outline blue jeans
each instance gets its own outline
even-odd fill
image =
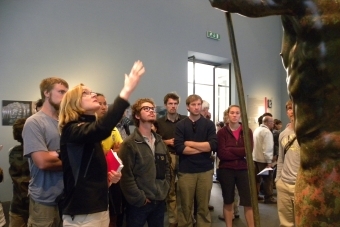
[[[138,207],[127,204],[126,217],[126,223],[127,223],[126,227],[143,227],[147,221],[149,227],[163,227],[164,225],[165,202],[166,201],[151,201],[151,203],[147,203],[147,204],[141,207]]]

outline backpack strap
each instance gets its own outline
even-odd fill
[[[285,145],[284,150],[284,156],[285,156],[287,152],[290,148],[296,139],[296,138],[295,134],[293,137],[289,139],[288,143]]]

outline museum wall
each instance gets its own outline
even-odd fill
[[[117,96],[123,84],[124,73],[128,73],[134,61],[139,59],[143,61],[147,72],[131,99],[131,103],[139,97],[152,97],[158,105],[162,105],[162,100],[165,93],[175,90],[182,98],[179,112],[187,114],[184,102],[187,95],[187,58],[190,51],[224,58],[228,62],[232,62],[224,13],[211,7],[208,0],[173,0],[169,1],[141,0],[110,1],[106,0],[70,0],[66,1],[46,0],[20,0],[12,1],[0,0],[0,101],[5,100],[34,101],[40,98],[39,83],[44,77],[57,76],[68,81],[70,87],[83,83],[98,92],[104,93],[110,103]],[[281,43],[282,30],[279,17],[252,19],[233,14],[234,25],[245,94],[254,97],[262,98],[267,97],[273,99],[273,107],[270,111],[278,118],[285,117],[281,109],[286,100],[284,79],[285,75],[279,55]],[[18,143],[12,139],[12,127],[0,125],[0,142],[4,147],[0,154],[0,165],[5,171],[5,180],[0,185],[0,201],[8,201],[11,197],[11,182],[8,173],[8,150]],[[206,31],[218,32],[222,38],[218,41],[206,38]],[[238,101],[234,86],[232,92],[232,104]]]

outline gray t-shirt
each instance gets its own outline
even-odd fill
[[[289,128],[287,128],[279,134],[279,155],[277,165],[277,173],[275,181],[276,181],[281,178],[282,181],[288,184],[295,184],[298,172],[300,165],[300,147],[296,139],[295,140],[288,150],[284,156],[284,148],[290,139],[291,140],[294,136],[295,138],[295,131]]]
[[[41,111],[28,118],[24,126],[23,132],[22,134],[24,142],[24,155],[29,158],[29,163],[31,178],[29,185],[28,193],[32,199],[36,202],[48,205],[56,205],[55,200],[58,195],[60,195],[64,187],[63,182],[63,171],[55,171],[41,170],[36,166],[31,158],[31,153],[38,151],[55,151],[60,148],[60,135],[58,129],[58,121],[52,118]]]

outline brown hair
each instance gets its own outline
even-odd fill
[[[135,126],[138,127],[139,127],[140,121],[140,119],[137,119],[136,116],[140,116],[141,109],[142,105],[141,107],[142,104],[147,102],[152,104],[155,108],[155,104],[153,100],[149,98],[143,98],[136,100],[136,102],[132,105],[131,110],[132,108],[132,115],[134,122]]]
[[[170,98],[171,99],[178,101],[178,105],[180,101],[180,97],[174,92],[173,92],[166,94],[164,97],[164,104],[167,104],[167,102]]]
[[[22,144],[23,142],[22,133],[24,125],[26,121],[26,118],[21,118],[17,119],[14,123],[12,127],[13,131],[13,138]]]
[[[231,105],[224,111],[223,116],[223,122],[226,124],[228,121],[228,117],[227,116],[229,112],[232,107],[236,107],[240,109],[240,106],[236,105]]]
[[[38,99],[36,102],[35,110],[38,112],[38,108],[41,108],[43,105],[43,99]]]
[[[56,77],[52,77],[44,79],[43,79],[40,84],[40,91],[42,100],[45,101],[45,97],[44,93],[45,91],[49,92],[53,89],[55,84],[61,84],[65,86],[67,88],[69,88],[69,86],[67,82],[63,79]]]
[[[59,120],[59,125],[58,123],[60,133],[62,129],[68,122],[78,120],[79,116],[85,112],[85,110],[81,107],[81,103],[83,91],[83,88],[84,84],[80,84],[69,90],[67,91],[64,96],[62,100],[60,105]]]
[[[189,96],[188,96],[186,100],[186,104],[188,107],[190,103],[195,101],[200,100],[202,105],[203,100],[202,99],[199,95],[193,94]]]
[[[224,112],[224,116],[228,114],[229,113],[231,108],[234,107],[236,107],[240,109],[240,106],[236,105],[230,105]]]

